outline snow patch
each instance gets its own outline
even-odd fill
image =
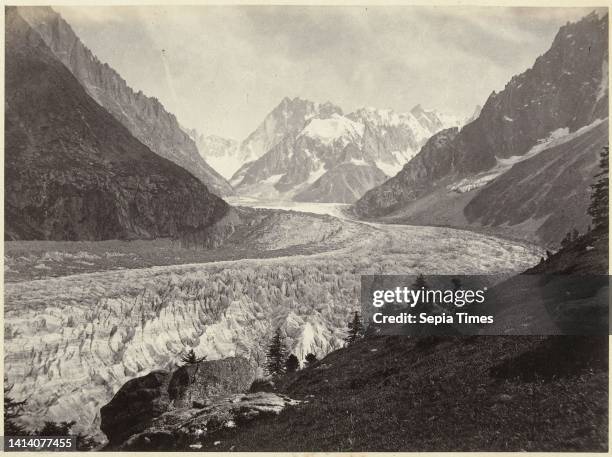
[[[375,161],[376,166],[386,175],[390,177],[394,176],[401,171],[405,164],[411,160],[418,154],[418,150],[407,149],[403,151],[391,151],[394,161],[392,162],[379,160]]]
[[[325,119],[312,119],[308,125],[301,131],[300,136],[306,136],[320,140],[323,144],[330,144],[339,139],[343,139],[348,142],[362,137],[364,130],[364,125],[337,114],[334,114],[331,118]]]
[[[367,166],[369,165],[366,161],[362,159],[358,159],[352,158],[350,161],[350,163],[358,166]]]
[[[315,182],[322,176],[327,172],[323,163],[319,161],[317,165],[318,165],[316,169],[309,174],[307,181],[308,184],[311,184]]]
[[[608,80],[609,82],[608,73],[608,61],[604,60],[602,64],[602,75],[598,90],[596,101],[598,101],[606,95],[608,91]]]
[[[597,119],[592,123],[570,133],[567,127],[554,130],[546,138],[539,140],[526,154],[502,158],[496,157],[497,165],[490,170],[472,177],[465,178],[458,182],[447,187],[447,190],[462,193],[467,192],[483,186],[487,184],[510,169],[516,164],[533,157],[543,151],[563,144],[576,138],[605,121],[601,119]]]
[[[398,163],[396,164],[392,164],[378,160],[378,161],[375,162],[376,167],[380,169],[386,176],[392,177],[399,173],[403,167],[404,166]]]
[[[273,175],[262,181],[263,184],[271,184],[273,185],[277,183],[281,179],[284,174],[282,173],[280,174]]]

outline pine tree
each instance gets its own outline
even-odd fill
[[[572,234],[571,232],[567,232],[563,239],[562,239],[560,244],[562,248],[564,248],[571,244],[572,240]]]
[[[26,402],[24,401],[16,401],[8,395],[12,387],[7,386],[5,379],[4,394],[4,436],[23,436],[28,435],[27,429],[15,421],[20,417],[22,409]]]
[[[451,282],[453,285],[453,292],[456,292],[460,290],[463,286],[463,285],[460,278],[453,278],[452,277]],[[445,308],[449,311],[447,312],[454,313],[459,312],[460,308],[455,305],[455,301],[453,299],[453,301],[445,305]]]
[[[312,365],[318,361],[318,359],[316,355],[312,353],[308,353],[305,358],[305,367],[311,367]]]
[[[66,436],[71,435],[71,428],[75,425],[76,421],[65,421],[58,423],[53,422],[49,421],[45,421],[42,429],[36,431],[36,435],[43,436]]]
[[[417,290],[422,288],[427,290],[429,287],[428,283],[427,283],[423,274],[418,274],[416,279],[412,286],[413,290]]]
[[[412,289],[416,291],[418,290],[422,290],[425,292],[430,288],[423,274],[418,274],[415,281],[412,285]],[[424,312],[428,312],[430,309],[430,305],[424,300],[420,300],[422,301],[417,302],[413,308],[413,312],[419,313]]]
[[[609,211],[609,191],[608,172],[609,168],[608,157],[609,150],[608,147],[604,147],[600,155],[600,159],[599,163],[600,171],[595,177],[598,178],[596,183],[592,187],[591,202],[587,213],[592,217],[594,229],[603,228],[607,229],[608,225]]]
[[[183,366],[196,364],[206,359],[206,356],[200,357],[198,359],[192,347],[189,352],[181,357],[181,361],[183,362]]]
[[[266,366],[268,373],[272,376],[277,376],[284,373],[285,367],[286,355],[287,351],[285,346],[284,339],[281,334],[280,328],[277,328],[266,353],[267,361]]]
[[[574,228],[571,232],[571,238],[572,242],[578,240],[580,234],[577,229]]]
[[[453,285],[453,290],[456,291],[460,289],[461,289],[462,285],[460,278],[452,278],[451,281]],[[423,279],[424,281],[424,278]]]
[[[293,354],[290,354],[286,361],[285,365],[285,369],[287,373],[292,373],[298,370],[299,368],[299,361],[297,357]]]
[[[362,338],[364,334],[364,327],[359,312],[355,311],[352,321],[348,323],[348,334],[346,338],[345,337],[345,342],[349,345],[353,344],[358,340]]]

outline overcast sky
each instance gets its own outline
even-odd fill
[[[416,104],[458,115],[471,114],[476,104],[483,104],[491,91],[502,89],[510,77],[532,66],[535,58],[547,50],[560,26],[588,14],[591,9],[567,8],[433,7],[328,7],[193,6],[135,7],[55,7],[71,25],[86,45],[102,60],[118,71],[131,87],[161,100],[165,107],[177,116],[181,124],[208,134],[216,134],[241,140],[257,126],[266,114],[286,96],[306,98],[315,101],[332,101],[348,112],[363,105],[407,111]]]

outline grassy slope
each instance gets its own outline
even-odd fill
[[[204,449],[226,451],[576,451],[606,451],[608,441],[608,339],[604,337],[479,336],[458,338],[427,337],[422,339],[403,337],[381,337],[364,340],[353,346],[333,352],[315,366],[284,377],[277,384],[277,390],[304,401],[303,405],[284,411],[279,417],[271,417],[211,437]],[[536,272],[601,272],[607,270],[607,234],[593,233],[557,254]]]
[[[387,337],[363,341],[354,346],[331,353],[319,365],[284,379],[279,389],[295,398],[309,402],[273,417],[247,425],[236,432],[227,431],[211,438],[207,449],[246,451],[489,451],[558,451],[562,450],[603,451],[607,445],[607,338],[593,339],[589,344],[601,350],[588,368],[558,363],[562,376],[551,377],[555,370],[540,373],[540,379],[522,380],[517,372],[515,378],[492,374],[503,371],[504,361],[521,356],[528,359],[538,353],[540,362],[549,358],[551,348],[563,341],[536,337],[489,337],[430,339],[419,342],[413,339]],[[525,364],[527,374],[536,372],[531,364]],[[221,440],[218,446],[209,444]],[[534,365],[545,367],[545,362]]]

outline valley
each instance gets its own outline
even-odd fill
[[[40,431],[47,423],[76,422],[71,430],[107,442],[102,430],[119,432],[110,445],[129,440],[136,400],[146,423],[160,398],[172,414],[155,418],[161,422],[213,410],[225,417],[219,424],[237,430],[238,418],[272,411],[289,429],[275,436],[299,432],[289,450],[408,450],[446,450],[571,449],[576,443],[559,442],[575,425],[552,426],[543,447],[535,439],[534,393],[552,402],[554,419],[589,395],[589,409],[599,415],[590,440],[600,447],[601,423],[602,354],[596,353],[598,372],[582,376],[591,343],[579,347],[568,360],[565,343],[539,336],[519,340],[467,338],[461,342],[426,336],[396,341],[362,328],[359,317],[362,274],[488,275],[482,282],[520,295],[516,274],[524,272],[607,272],[608,228],[608,16],[601,8],[550,29],[549,47],[538,37],[542,55],[522,55],[532,65],[520,74],[513,65],[500,65],[484,48],[478,71],[508,66],[502,90],[470,94],[461,110],[448,101],[459,96],[444,78],[437,80],[425,69],[359,68],[357,55],[343,63],[321,58],[321,70],[338,66],[338,80],[317,74],[292,74],[298,84],[281,85],[280,68],[293,68],[318,50],[288,51],[286,58],[258,68],[260,62],[300,31],[293,27],[261,51],[252,39],[241,53],[212,58],[205,53],[219,44],[203,38],[208,30],[185,19],[208,21],[216,8],[184,15],[164,11],[156,28],[176,27],[166,43],[147,40],[133,49],[150,52],[150,61],[126,68],[121,59],[97,30],[66,10],[70,23],[52,7],[21,7],[6,9],[4,324],[5,400],[26,401],[13,418],[29,432]],[[227,22],[248,18],[254,24],[221,31],[219,41],[261,28],[263,44],[278,24],[259,24],[258,8],[243,16],[238,5],[225,11]],[[265,450],[275,419],[266,416],[226,450]],[[534,361],[558,374],[580,378],[531,387],[512,374]],[[510,329],[539,320],[529,297],[519,297],[517,306],[502,309]],[[382,49],[395,51],[389,62],[419,55],[420,49],[408,50],[412,37],[395,49],[373,34],[362,60]],[[146,7],[139,18],[126,16],[121,44],[149,37]],[[260,69],[235,82],[226,66],[245,62]],[[154,62],[161,64],[172,99],[147,95],[162,90]],[[423,437],[407,436],[399,420],[423,426]],[[202,397],[176,396],[176,385],[203,390]],[[461,445],[459,426],[474,419],[471,438]],[[199,32],[175,47],[174,39],[190,29]],[[367,7],[363,22],[346,17],[370,34]],[[568,419],[580,424],[590,413],[574,412]],[[468,16],[470,22],[457,22],[481,41]],[[373,76],[366,90],[358,90],[363,75]],[[554,369],[559,358],[577,367]],[[191,370],[210,379],[193,383]],[[504,408],[514,398],[519,415]],[[394,410],[397,394],[407,411]],[[123,27],[104,19],[98,26]],[[334,37],[342,21],[331,21]],[[355,416],[364,433],[355,435]],[[309,29],[304,40],[311,44],[314,33]],[[448,89],[446,102],[436,93]],[[278,342],[275,360],[270,341]],[[464,392],[447,389],[456,382]],[[195,54],[183,55],[195,43]],[[339,434],[319,430],[337,427]],[[197,429],[198,437],[214,434]],[[306,90],[313,79],[317,90]]]
[[[61,244],[43,245],[37,241],[36,261],[45,264],[45,258],[73,257],[99,265],[95,272],[36,278],[11,276],[16,282],[5,283],[5,372],[16,398],[28,398],[25,417],[34,426],[45,420],[77,420],[83,431],[99,435],[99,410],[127,380],[155,369],[175,367],[183,353],[190,348],[211,359],[242,355],[261,368],[266,343],[277,326],[286,332],[288,345],[301,361],[309,351],[322,356],[342,345],[347,318],[359,306],[360,274],[421,272],[426,273],[495,273],[503,277],[537,263],[542,251],[537,247],[465,231],[444,228],[364,223],[328,214],[342,215],[339,205],[295,204],[294,209],[309,209],[309,213],[278,209],[269,211],[277,217],[266,219],[260,230],[270,238],[260,237],[261,250],[250,258],[224,260],[220,257],[196,258],[203,251],[192,249],[191,264],[132,267],[130,263],[105,269],[100,259],[136,252],[171,250],[162,243],[128,242],[121,247],[117,242],[97,242],[62,250]],[[18,257],[11,258],[18,246],[8,244],[6,255],[7,277]],[[21,250],[28,248],[34,257],[34,248],[21,241]],[[253,254],[255,244],[247,240]]]

